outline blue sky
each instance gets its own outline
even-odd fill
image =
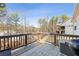
[[[39,18],[47,18],[45,17],[51,18],[53,16],[57,16],[65,14],[69,16],[72,16],[73,14],[74,4],[70,3],[71,4],[66,3],[60,4],[62,3],[41,3],[43,4],[39,3],[35,4],[37,3],[27,3],[29,4],[25,3],[27,4],[21,3],[8,3],[7,6],[8,13],[16,12],[20,14],[21,16],[25,18],[26,17],[27,24],[28,23],[32,25],[37,26],[38,26],[37,22]]]

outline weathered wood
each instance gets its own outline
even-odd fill
[[[25,35],[25,45],[27,45],[27,35]]]
[[[66,37],[66,40],[71,40],[71,37],[72,37],[72,40],[74,38],[78,39],[79,35],[69,35],[69,34],[54,34],[54,33],[49,33],[49,32],[48,33],[44,33],[43,32],[42,33],[40,32],[40,33],[27,33],[27,34],[17,34],[18,35],[0,36],[0,44],[2,43],[2,46],[0,45],[0,49],[3,48],[2,50],[5,50],[6,49],[6,45],[5,45],[6,42],[5,42],[5,39],[8,39],[7,41],[7,46],[8,46],[8,48],[11,48],[12,49],[20,48],[21,46],[27,45],[28,43],[27,43],[27,40],[28,39],[27,36],[31,36],[31,38],[29,40],[32,40],[29,42],[29,44],[38,40],[35,39],[33,40],[33,38],[32,35],[37,35],[37,36],[40,36],[40,35],[53,36],[53,38],[51,39],[51,41],[54,40],[54,42],[51,42],[51,43],[54,43],[56,45],[57,45],[59,40],[62,40],[62,39],[65,40],[65,37]],[[10,39],[10,42],[9,42],[9,39]],[[20,37],[18,38],[18,37]],[[38,38],[39,39],[39,37]],[[53,39],[53,38],[55,38]],[[24,37],[24,38],[23,38]],[[2,40],[2,41],[1,41]]]
[[[60,52],[58,47],[53,45],[49,43],[45,43],[41,44],[33,48],[32,49],[25,52],[19,55],[20,56],[60,56]]]
[[[56,35],[54,35],[54,45],[58,45],[58,36]]]
[[[25,45],[27,45],[27,36],[29,35],[33,35],[29,33],[27,34],[22,34],[14,35],[4,36],[0,36],[0,51],[2,51],[10,48],[13,49],[19,48]],[[33,41],[29,42],[32,43],[32,42]],[[24,39],[24,37],[25,37],[25,38]],[[31,39],[32,39],[32,38],[31,37]]]
[[[1,38],[0,40],[0,51],[1,49]]]

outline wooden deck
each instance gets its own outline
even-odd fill
[[[60,53],[59,48],[58,46],[54,46],[53,44],[46,42],[46,38],[48,37],[46,37],[38,42],[40,43],[41,43],[41,44],[25,52],[19,55],[20,56],[60,56],[60,55],[64,56],[64,55]]]
[[[62,55],[59,50],[60,48],[57,46],[53,46],[55,45],[59,45],[61,41],[62,42],[69,41],[76,38],[78,39],[79,37],[79,35],[73,35],[65,34],[61,34],[47,33],[38,33],[36,34],[29,33],[25,34],[21,34],[15,35],[4,36],[0,36],[0,40],[1,38],[0,43],[0,51],[2,51],[6,50],[6,46],[8,50],[9,48],[13,49],[11,51],[12,56],[61,56]],[[28,44],[29,41],[30,44]],[[29,40],[28,38],[29,36]],[[17,44],[16,42],[17,40]],[[7,41],[7,45],[6,43]],[[51,43],[48,43],[49,42]],[[54,44],[51,44],[52,43]]]
[[[26,47],[26,46],[21,49],[18,49],[14,51],[13,52],[14,57],[15,55],[20,56],[64,56],[64,55],[60,53],[59,48],[59,47],[47,42],[46,43],[46,38],[49,36],[44,37],[43,39],[41,39],[37,42],[31,44]]]
[[[46,42],[47,43],[41,44],[40,45],[35,47],[36,48],[33,48],[30,50],[26,52],[25,52],[19,56],[60,56],[59,48],[58,47]]]

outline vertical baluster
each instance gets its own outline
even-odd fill
[[[13,47],[12,36],[10,39],[10,48],[13,49]]]
[[[54,44],[54,35],[49,35],[49,37],[48,42]],[[52,38],[52,39],[51,40],[51,38]]]
[[[30,44],[31,42],[31,35],[29,35],[30,37]]]
[[[23,36],[23,45],[25,45],[25,36]]]
[[[18,46],[18,37],[16,37],[16,49]]]
[[[62,40],[62,36],[60,34],[60,40]]]
[[[56,44],[59,45],[58,35],[56,35]]]
[[[22,46],[22,36],[20,36],[20,46]]]
[[[63,38],[65,37],[63,36],[62,35],[62,40],[65,40]]]
[[[17,38],[17,47],[19,47],[19,35]]]
[[[59,39],[60,41],[61,37],[59,34]]]
[[[59,41],[60,39],[60,34],[59,36]]]
[[[21,37],[21,47],[22,45],[22,35]]]
[[[17,35],[15,38],[15,48],[17,48]]]
[[[56,45],[56,35],[54,35],[54,45]]]
[[[31,35],[27,35],[27,41],[28,39],[27,43],[29,44],[30,42],[30,38],[29,40],[30,36]]]
[[[63,36],[61,36],[61,37],[63,41]]]
[[[24,45],[24,35],[23,37],[23,47]]]
[[[20,45],[22,46],[22,36],[20,36],[20,42],[21,44]]]
[[[63,40],[65,40],[65,36],[63,36]]]
[[[63,38],[64,36],[62,34],[62,40],[65,40]]]
[[[60,36],[58,34],[58,40],[61,40],[59,38]]]
[[[4,46],[3,50],[5,50],[5,38],[3,38],[3,43],[4,41],[3,46],[4,44],[3,48]]]
[[[25,45],[27,45],[27,33],[25,36]]]
[[[66,39],[67,41],[67,37],[66,35]]]
[[[14,38],[14,50],[15,48],[15,36]]]
[[[58,38],[60,41],[60,34]]]
[[[0,40],[0,52],[1,50],[1,38]]]
[[[62,41],[62,37],[61,35],[61,39]]]
[[[69,42],[71,39],[70,38],[72,37],[69,36]]]
[[[20,35],[19,37],[19,48],[20,46]]]
[[[61,34],[61,39],[59,40],[62,40],[62,36]]]
[[[20,47],[21,45],[21,35],[20,37]]]
[[[9,36],[7,39],[7,46],[9,49]]]
[[[65,35],[65,39],[66,41],[66,37]]]
[[[23,44],[21,45],[24,45],[24,36],[22,36],[22,42]]]
[[[23,35],[22,37],[22,47],[23,45]]]
[[[30,36],[30,44],[31,42],[31,34]]]
[[[71,41],[73,39],[72,35],[71,37]]]
[[[20,47],[22,44],[22,40],[21,42],[22,39],[20,35]]]
[[[23,40],[24,40],[22,35],[22,47],[23,45]]]

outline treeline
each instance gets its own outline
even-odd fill
[[[0,35],[8,35],[17,34],[31,32],[35,32],[36,30],[36,28],[35,27],[28,24],[26,24],[26,19],[25,19],[17,13],[16,12],[10,13],[9,12],[8,10],[7,12],[6,4],[2,3],[0,3]]]
[[[56,32],[56,31],[58,20],[61,21],[62,20],[63,23],[67,21],[69,18],[67,15],[55,16],[54,16],[49,19],[45,18],[42,18],[38,19],[38,24],[39,22],[40,27],[37,27],[37,28],[31,25],[27,24],[26,23],[26,19],[24,19],[20,16],[19,15],[19,14],[15,12],[7,14],[7,12],[10,12],[8,11],[7,11],[6,4],[2,3],[0,3],[0,34],[3,33],[5,35],[9,35],[21,33],[34,32],[39,32],[37,31],[42,32]],[[60,18],[61,20],[59,20]],[[23,22],[23,20],[24,20],[24,21]],[[31,21],[31,20],[30,19],[30,21]]]
[[[57,25],[60,21],[62,24],[68,20],[70,19],[68,18],[71,18],[66,15],[62,15],[60,16],[52,16],[52,17],[48,19],[46,18],[42,18],[38,19],[38,22],[40,26],[39,31],[46,32],[51,32],[56,33],[57,27]]]
[[[35,30],[35,27],[28,25],[28,26],[22,21],[25,20],[20,17],[19,16],[17,13],[12,13],[10,14],[0,18],[0,32],[2,32],[8,35],[21,33],[32,32],[36,31]]]

